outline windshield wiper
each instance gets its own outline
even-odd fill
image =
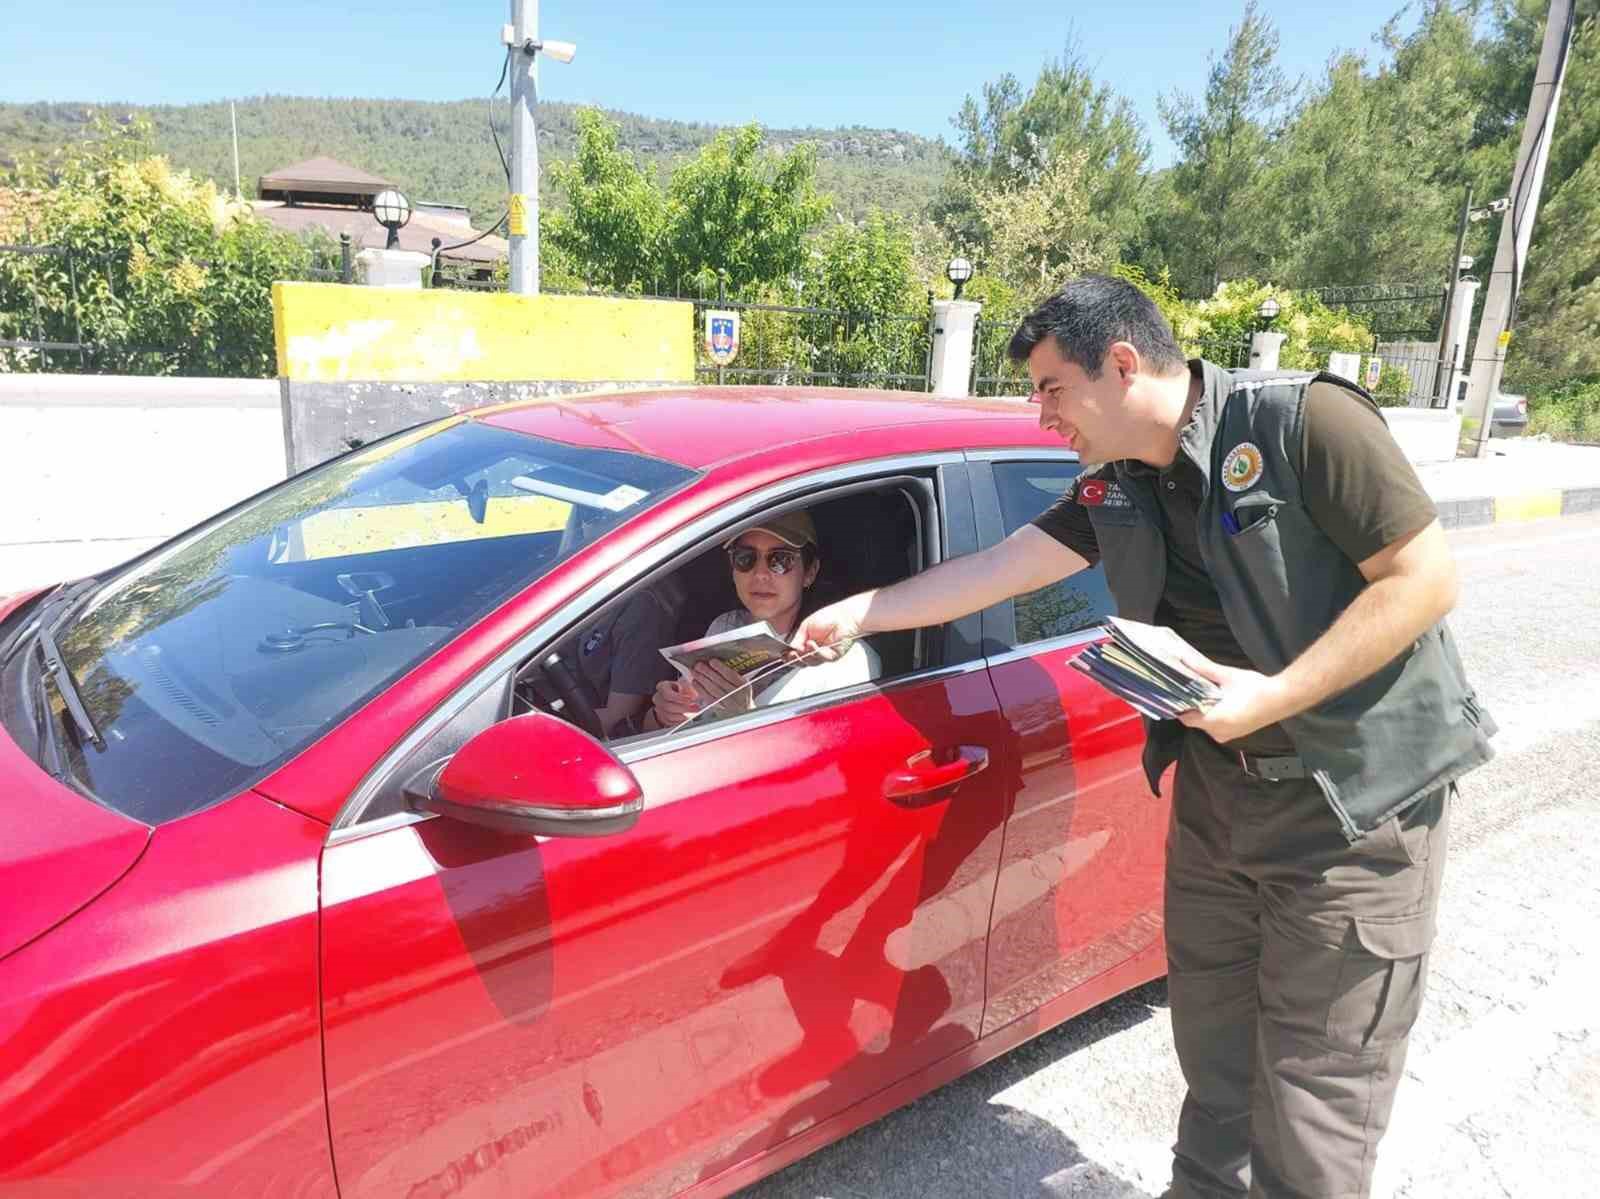
[[[21,691],[21,702],[34,731],[39,763],[52,777],[66,782],[66,770],[53,717],[50,709],[47,690],[48,686],[46,674],[41,670],[36,679],[36,698],[31,702],[29,692],[34,689],[26,686]]]
[[[44,674],[54,681],[57,690],[81,737],[89,739],[97,749],[105,749],[105,742],[83,702],[77,685],[56,644],[50,624],[41,620],[38,637],[44,663]],[[49,719],[47,706],[46,711],[47,724]]]

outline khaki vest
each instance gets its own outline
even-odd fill
[[[1203,362],[1203,394],[1179,444],[1206,479],[1198,515],[1199,550],[1229,626],[1246,655],[1263,674],[1278,673],[1322,635],[1367,584],[1357,567],[1316,525],[1302,502],[1299,473],[1306,388],[1318,375],[1224,370]],[[1374,676],[1283,723],[1310,775],[1325,795],[1347,838],[1354,841],[1422,797],[1490,759],[1494,724],[1469,685],[1448,627],[1442,620]],[[1151,485],[1118,461],[1109,467],[1117,485],[1103,503],[1088,509],[1120,615],[1151,622],[1165,587],[1167,554],[1158,500]],[[1148,722],[1144,765],[1152,790],[1177,754],[1184,727],[1175,721]]]

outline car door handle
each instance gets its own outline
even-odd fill
[[[893,771],[886,777],[883,790],[886,797],[892,799],[912,797],[959,783],[983,771],[989,765],[989,752],[985,747],[965,745],[957,748],[954,760],[935,762],[933,749],[926,750],[909,758],[904,769]]]

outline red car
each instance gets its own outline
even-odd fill
[[[689,389],[488,408],[397,434],[298,475],[111,572],[0,605],[0,1196],[368,1196],[724,1196],[1164,969],[1159,880],[1168,807],[1142,781],[1140,726],[1129,709],[1066,665],[1110,605],[1098,570],[943,627],[876,637],[877,679],[724,718],[601,742],[571,661],[573,638],[645,587],[676,579],[682,639],[698,636],[731,599],[725,539],[764,516],[804,505],[825,548],[824,599],[887,582],[1001,539],[1059,495],[1079,466],[1023,403],[820,390]]]

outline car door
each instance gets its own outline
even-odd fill
[[[1130,708],[1067,665],[1070,657],[1097,638],[1095,625],[1114,608],[1099,567],[985,611],[983,634],[990,672],[1019,767],[1017,798],[1007,824],[991,934],[985,1035],[1138,958],[1160,953],[1162,872],[1168,804],[1151,793],[1141,769],[1142,726]],[[1031,520],[1060,495],[1080,468],[1074,459],[1041,451],[971,454],[974,499],[981,542],[992,545]]]
[[[397,812],[341,834],[323,855],[323,959],[329,1120],[343,1199],[371,1196],[665,1196],[710,1177],[974,1041],[983,1023],[985,949],[1011,770],[993,689],[975,648],[970,661],[918,662],[908,674],[619,748],[642,788],[646,809],[628,832],[599,837],[518,838]],[[962,489],[931,516],[944,551],[973,548],[970,500]],[[503,679],[460,715],[467,727],[506,714],[508,689]]]

